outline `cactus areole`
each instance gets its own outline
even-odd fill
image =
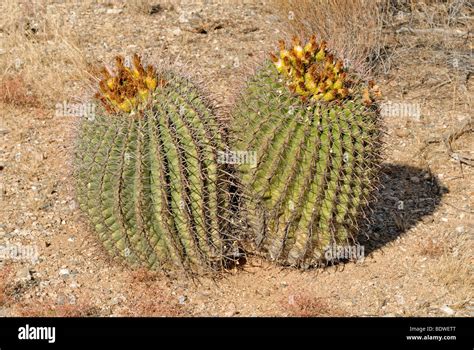
[[[327,50],[325,42],[317,43],[314,36],[304,45],[295,37],[290,49],[280,40],[279,51],[266,62],[249,81],[234,112],[232,149],[256,152],[256,163],[239,164],[239,176],[244,195],[243,208],[247,221],[250,235],[257,248],[272,259],[286,265],[305,267],[329,263],[324,253],[335,246],[356,245],[356,235],[373,196],[380,158],[380,133],[378,108],[375,99],[379,93],[376,85],[363,83]]]
[[[134,55],[132,67],[125,67],[123,58],[117,57],[115,74],[104,68],[97,95],[100,105],[93,120],[82,120],[76,158],[77,195],[81,207],[106,248],[111,255],[121,257],[133,265],[144,266],[155,269],[181,269],[189,273],[197,273],[219,270],[233,254],[234,242],[230,238],[229,199],[227,173],[223,165],[217,161],[218,151],[226,148],[211,108],[200,95],[198,89],[187,79],[170,72],[156,72],[153,67],[143,67],[139,57]]]

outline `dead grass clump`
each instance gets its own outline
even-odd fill
[[[6,305],[10,302],[11,296],[10,298],[9,283],[12,274],[12,270],[11,267],[7,266],[3,266],[0,270],[0,307]]]
[[[130,276],[130,281],[132,293],[128,294],[123,304],[115,312],[122,316],[143,317],[154,317],[158,316],[175,317],[189,315],[186,311],[186,305],[179,304],[178,297],[173,296],[165,292],[162,285],[162,281],[158,281],[159,273],[148,270],[144,268],[141,268],[132,272]]]
[[[100,308],[92,305],[86,304],[80,304],[56,305],[52,304],[54,303],[24,304],[19,303],[15,308],[16,313],[21,317],[93,317],[100,316]]]
[[[464,302],[469,303],[474,297],[474,276],[472,269],[474,245],[471,237],[468,232],[462,234],[448,231],[443,234],[441,239],[444,246],[443,252],[431,263],[427,265],[427,271],[434,284],[443,286],[452,292],[454,292],[462,298],[458,304],[461,309]]]
[[[472,11],[472,4],[467,0],[454,0],[450,1],[440,0],[404,0],[400,1],[381,1],[380,4],[384,12],[389,13],[391,19],[395,19],[394,23],[401,22],[408,27],[416,28],[443,28],[461,25],[468,25],[472,18],[470,14]]]
[[[432,258],[434,258],[442,256],[445,251],[445,247],[439,242],[435,242],[434,240],[429,240],[422,243],[420,243],[419,252],[420,255],[425,256]]]
[[[37,97],[32,94],[30,90],[27,86],[25,81],[22,76],[7,76],[0,80],[0,103],[10,104],[19,107],[26,107],[33,106],[38,104]]]
[[[190,313],[186,313],[185,306],[178,303],[178,298],[174,299],[164,293],[162,289],[155,285],[146,284],[144,285],[135,285],[133,295],[129,295],[125,308],[120,313],[121,316],[143,317],[176,317],[188,315]]]
[[[300,295],[290,295],[288,299],[284,301],[284,307],[287,311],[290,316],[297,317],[308,317],[343,316],[346,314],[340,309],[330,304],[322,298],[318,297],[310,297],[306,295],[298,294]]]
[[[382,0],[378,1],[368,0],[271,0],[270,4],[281,17],[281,30],[288,35],[309,35],[314,33],[328,42],[330,47],[351,66],[362,73],[367,72],[379,72],[388,73],[392,64],[392,59],[406,52],[412,52],[422,46],[431,46],[439,51],[440,47],[444,47],[460,60],[467,60],[473,48],[466,45],[472,35],[472,4],[466,0],[445,1],[441,0],[404,0],[398,1]],[[457,47],[462,40],[464,49]]]
[[[314,34],[328,42],[328,46],[337,53],[339,57],[345,58],[345,64],[363,72],[375,65],[377,61],[382,59],[384,52],[384,42],[382,32],[383,15],[378,2],[371,0],[271,0],[272,7],[276,9],[282,20],[282,31],[288,35],[302,35],[307,36]]]
[[[444,66],[449,65],[452,71],[450,72],[451,78],[454,72],[466,74],[472,69],[472,52],[473,48],[472,41],[472,16],[473,6],[468,0],[461,0],[448,1],[440,0],[405,0],[403,1],[381,1],[381,5],[383,16],[383,25],[384,31],[389,32],[396,50],[393,54],[398,56],[397,61],[402,63],[407,56],[416,51],[420,57],[425,55],[432,62],[438,62]],[[429,49],[431,52],[424,51]]]
[[[20,82],[10,81],[10,77],[21,76],[31,93],[44,103],[52,105],[72,95],[75,85],[79,84],[87,74],[85,69],[86,61],[79,45],[80,40],[75,29],[75,20],[65,7],[59,4],[49,5],[45,2],[29,2],[17,0],[7,0],[0,2],[0,34],[1,38],[0,67],[0,80],[14,85]],[[7,95],[7,99],[12,99]]]
[[[145,283],[157,281],[156,280],[158,276],[158,273],[155,272],[145,268],[140,268],[138,269],[133,271],[131,274],[132,281],[135,283]]]

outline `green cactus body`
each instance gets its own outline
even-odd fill
[[[302,99],[288,89],[288,83],[270,61],[250,80],[235,111],[232,130],[234,135],[232,149],[256,152],[256,164],[239,164],[240,180],[244,194],[243,208],[248,221],[251,236],[259,249],[272,259],[287,265],[306,267],[327,262],[324,252],[329,246],[353,244],[356,230],[371,198],[378,170],[380,135],[376,105],[366,106],[363,91],[356,86],[349,96],[331,102]]]
[[[198,272],[216,270],[224,264],[229,248],[232,244],[229,233],[229,199],[227,174],[224,165],[217,162],[218,151],[226,148],[212,112],[200,97],[196,88],[188,80],[167,72],[161,76],[167,83],[151,92],[147,106],[139,110],[111,112],[99,107],[94,120],[83,120],[77,152],[77,164],[78,200],[107,250],[114,256],[120,256],[133,265],[142,265],[155,269],[175,269],[179,267],[188,272]]]

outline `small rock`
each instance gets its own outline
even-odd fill
[[[230,303],[228,306],[228,309],[224,314],[225,317],[231,317],[237,314],[238,314],[236,307],[234,303]]]
[[[30,269],[27,267],[25,267],[21,269],[16,273],[16,279],[19,281],[28,281],[32,280],[32,277]]]
[[[18,70],[20,70],[23,66],[24,63],[22,59],[18,58],[16,58],[14,62],[15,68]]]
[[[183,295],[182,295],[178,297],[178,303],[181,305],[185,304],[185,303],[187,299],[187,297]]]
[[[77,204],[73,199],[69,204],[69,209],[72,211],[76,209],[77,208]]]
[[[37,162],[41,162],[47,158],[43,153],[39,152],[31,152],[30,156],[32,157],[30,158]]]
[[[0,307],[0,317],[6,317],[10,316],[10,313],[8,309],[6,308]]]
[[[410,133],[407,129],[403,128],[404,129],[397,129],[396,128],[395,133],[398,137],[402,138],[406,137],[410,135]]]
[[[455,313],[455,311],[446,305],[444,305],[439,309],[442,311],[446,314],[450,316],[454,315]]]
[[[466,231],[465,230],[464,226],[459,226],[457,227],[456,227],[455,231],[457,232],[455,233],[462,234]]]
[[[257,27],[246,27],[248,28],[244,28],[242,31],[243,34],[247,34],[255,32],[259,30],[259,28]]]
[[[122,295],[119,295],[115,297],[111,300],[111,305],[114,306],[118,305],[124,302],[125,300],[126,302],[126,298]]]
[[[288,285],[289,284],[285,281],[283,281],[280,283],[282,287],[287,287]]]
[[[195,307],[194,312],[198,314],[203,313],[207,308],[205,303],[200,303],[202,304],[199,304]]]
[[[60,305],[64,305],[66,302],[66,296],[64,294],[60,294],[57,298],[57,304]]]
[[[123,11],[123,9],[115,8],[111,8],[113,9],[107,9],[106,14],[121,14]]]
[[[195,12],[189,12],[191,13],[183,12],[182,12],[178,18],[178,22],[181,23],[190,23],[190,22],[195,24],[198,22],[202,21],[202,18],[200,14]]]
[[[180,28],[176,28],[172,30],[171,29],[171,33],[175,36],[177,36],[181,35],[182,32]]]
[[[395,298],[397,302],[399,305],[403,305],[405,304],[405,300],[403,296],[399,294],[395,295]]]
[[[50,202],[46,202],[38,208],[41,210],[45,210],[45,211],[53,207],[53,204]]]
[[[415,176],[414,176],[410,178],[410,181],[414,183],[418,183],[420,182],[420,178]]]
[[[59,275],[62,277],[67,277],[71,274],[70,273],[69,269],[65,268],[63,268],[59,270]]]
[[[39,283],[39,287],[42,289],[46,288],[52,283],[48,280],[44,281],[40,281]]]

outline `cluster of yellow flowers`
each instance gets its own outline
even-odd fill
[[[288,85],[291,91],[300,95],[303,100],[309,99],[330,101],[340,98],[345,98],[349,93],[349,82],[341,60],[335,60],[333,55],[328,53],[325,40],[318,44],[314,35],[303,47],[299,38],[294,37],[292,41],[292,47],[288,50],[283,39],[279,43],[279,57],[274,54],[270,55],[278,71],[289,79]]]
[[[116,57],[116,75],[114,76],[110,73],[108,69],[104,67],[102,71],[103,78],[99,83],[99,87],[100,91],[95,96],[101,100],[108,111],[115,111],[119,110],[128,113],[135,109],[141,104],[147,101],[151,93],[156,89],[158,85],[163,86],[166,84],[164,80],[158,78],[156,72],[152,66],[143,67],[140,57],[136,53],[133,57],[133,68],[125,67],[123,57],[119,56]]]

